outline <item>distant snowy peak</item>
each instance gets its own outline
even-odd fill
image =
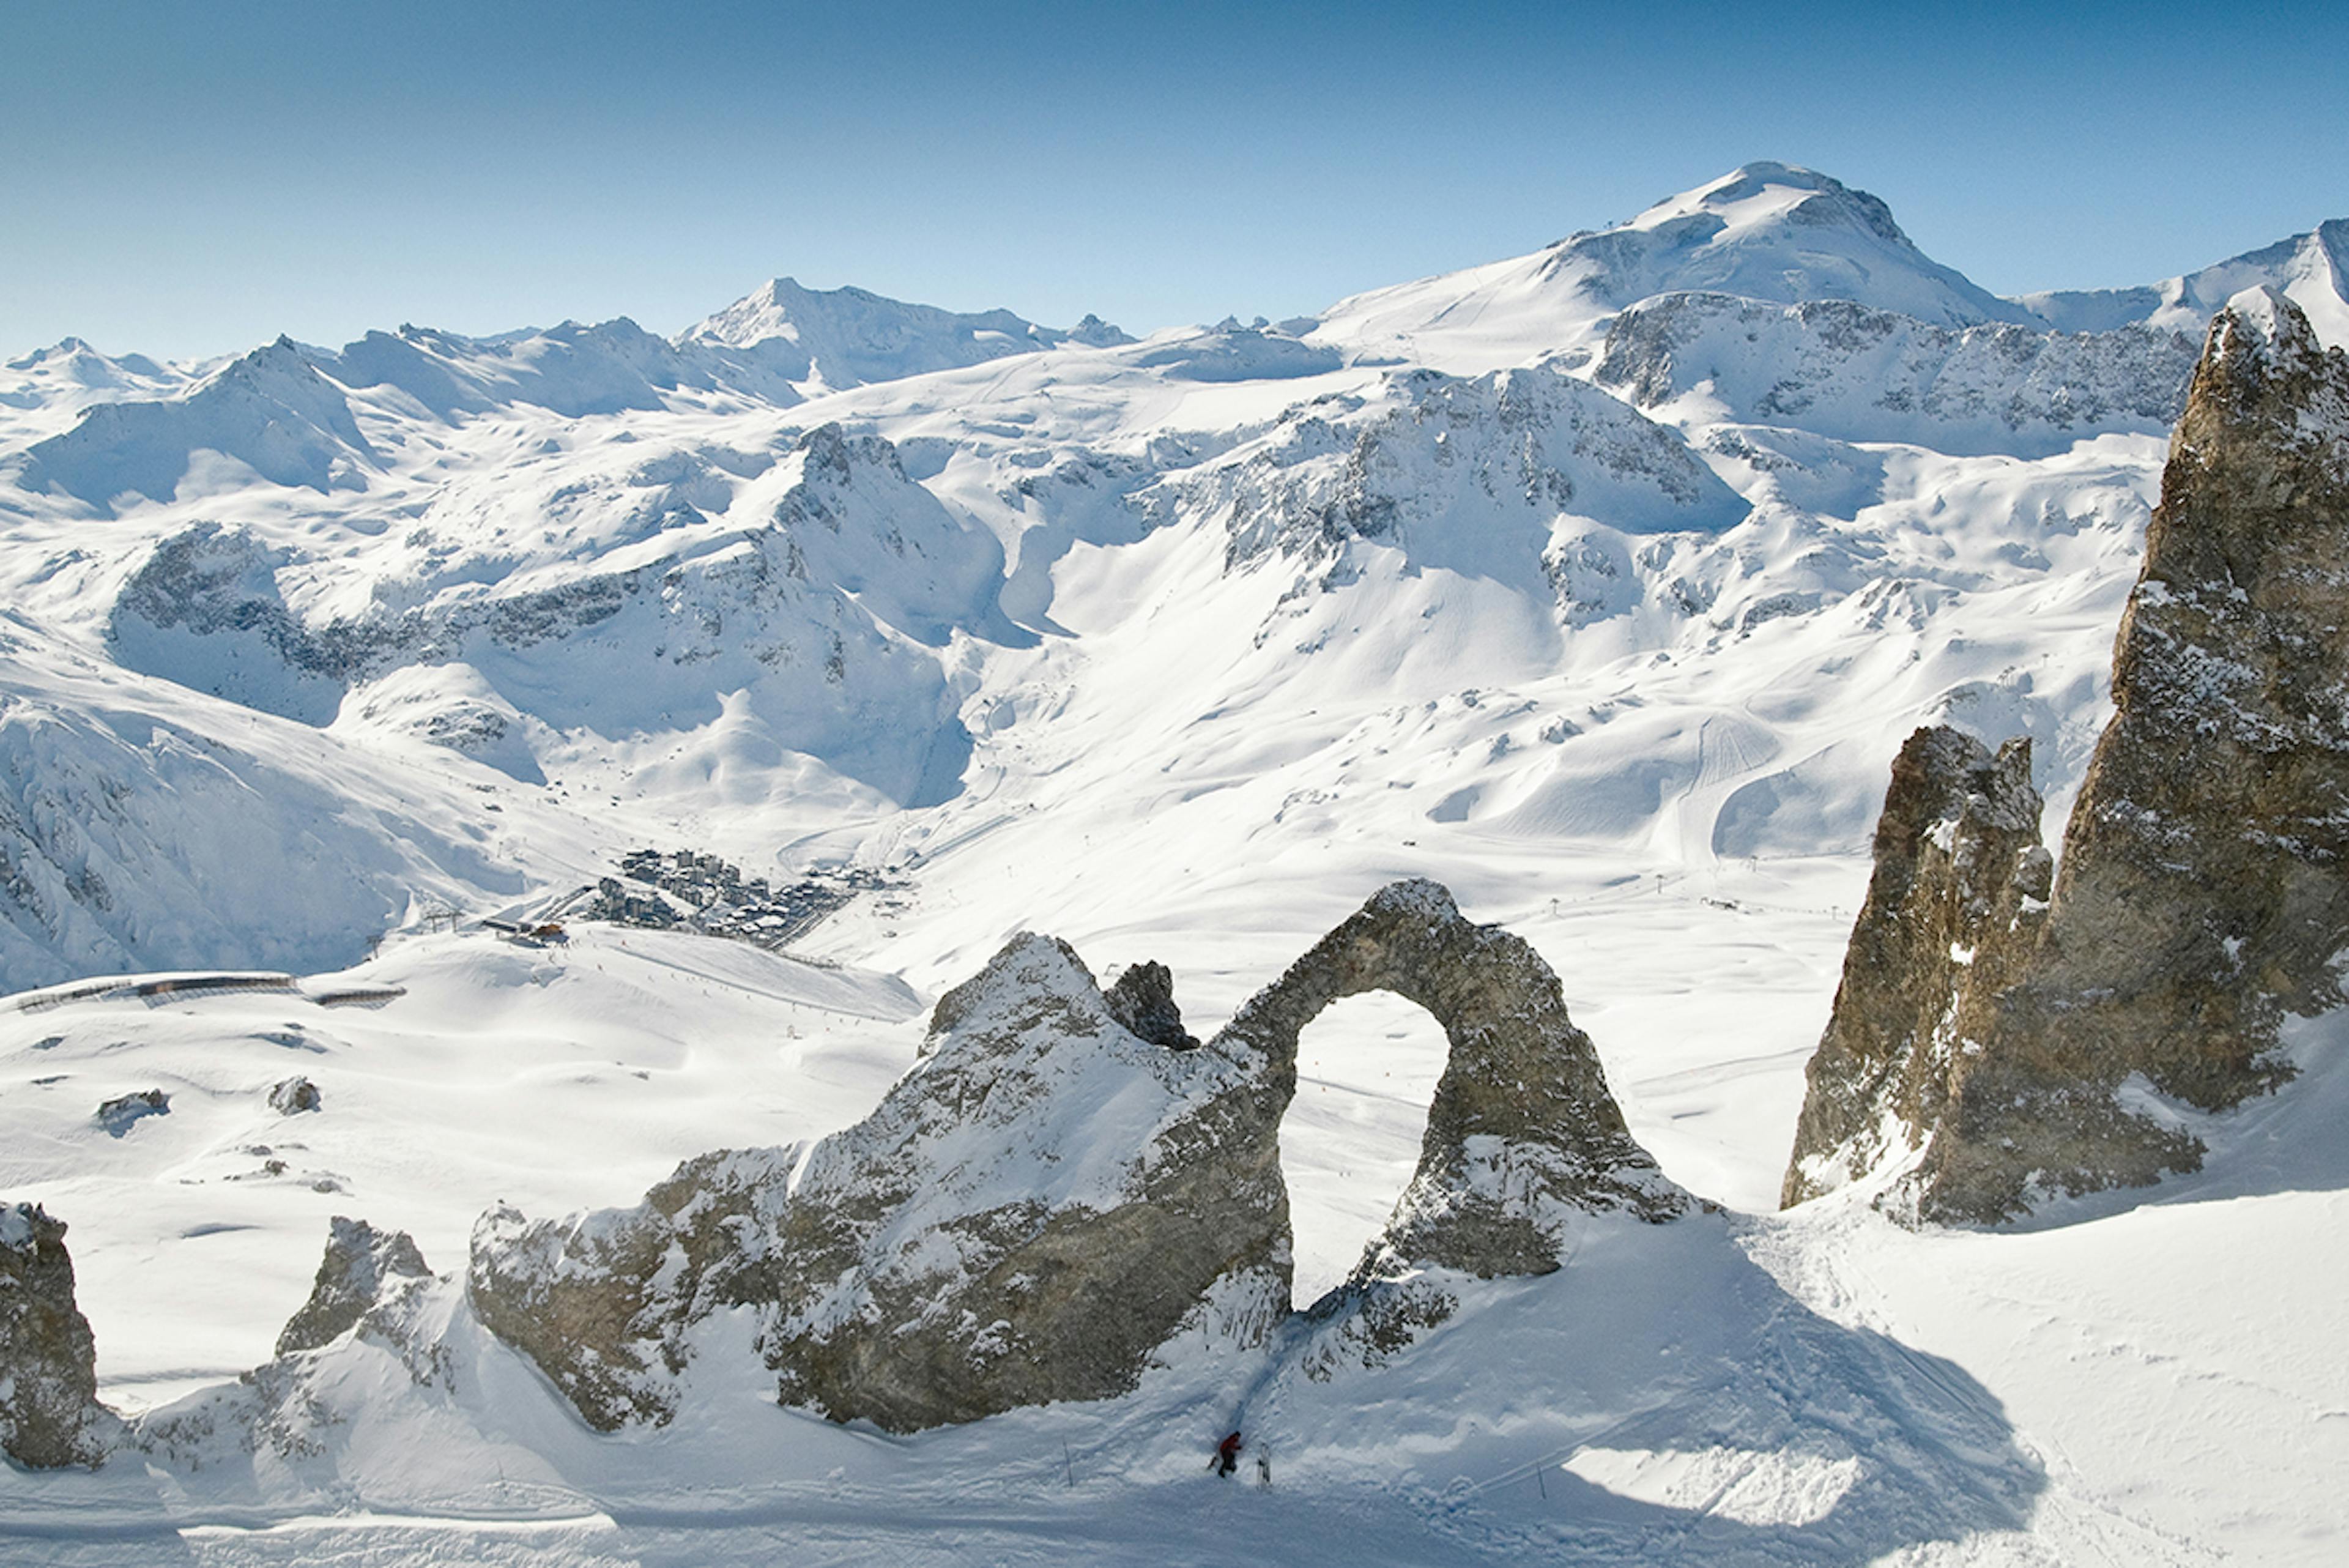
[[[1997,297],[1917,250],[1878,198],[1810,170],[1758,161],[1652,206],[1624,224],[1569,237],[1537,254],[1350,297],[1326,313],[1316,337],[1361,350],[1401,352],[1455,373],[1473,374],[1591,345],[1596,331],[1614,312],[1660,294],[1704,291],[1786,305],[1843,299],[1951,329],[1996,322],[2044,326],[2022,305]]]
[[[1702,290],[1790,304],[1828,299],[1849,300],[1944,327],[2027,321],[2028,314],[2013,302],[1998,298],[1917,249],[1880,199],[1808,169],[1757,161],[1690,192],[1661,202],[1619,227],[1569,238],[1549,251],[1544,271],[1615,306],[1664,292]]]
[[[70,388],[110,391],[127,388],[141,391],[181,384],[187,379],[185,373],[136,353],[117,358],[101,353],[79,337],[67,337],[55,345],[5,362],[5,370],[15,373],[8,379],[45,383],[56,389]]]
[[[2043,292],[2017,296],[2016,302],[2050,325],[2070,331],[2101,331],[2139,323],[2199,337],[2210,319],[2235,296],[2249,287],[2273,286],[2301,307],[2323,342],[2349,348],[2349,218],[2321,223],[2315,229],[2150,286],[2102,290]]]
[[[566,321],[555,327],[479,339],[406,325],[395,334],[370,332],[336,355],[320,352],[312,358],[326,373],[352,389],[389,389],[406,394],[422,411],[442,420],[525,402],[569,418],[664,410],[674,393],[727,391],[787,406],[799,400],[791,386],[719,353],[681,349],[623,317],[592,326]]]
[[[777,372],[794,381],[815,380],[832,390],[961,367],[1068,343],[1106,348],[1133,341],[1128,335],[1090,315],[1069,331],[1041,327],[1004,310],[963,314],[892,299],[855,287],[812,291],[790,277],[781,277],[697,325],[678,337],[679,348],[699,345],[757,352]]]
[[[170,501],[204,452],[217,453],[271,483],[325,491],[365,487],[365,473],[378,466],[381,456],[361,433],[342,390],[316,369],[301,348],[283,337],[227,364],[191,389],[158,400],[102,403],[90,407],[74,429],[31,446],[22,480],[26,490],[59,490],[103,510],[132,493],[155,501]],[[215,483],[235,483],[237,474],[214,474]]]
[[[25,444],[68,430],[83,410],[98,403],[126,399],[167,396],[186,387],[193,378],[185,370],[135,354],[111,358],[79,338],[68,337],[50,348],[36,350],[0,365],[0,445]]]

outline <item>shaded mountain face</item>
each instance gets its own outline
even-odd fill
[[[366,472],[380,467],[381,455],[360,431],[340,388],[319,374],[292,342],[283,337],[231,363],[183,395],[160,400],[130,400],[91,405],[73,430],[32,445],[22,483],[36,492],[55,488],[104,510],[121,499],[171,500],[202,452],[228,457],[270,483],[320,492],[364,488]]]
[[[1591,376],[1598,382],[1649,410],[1691,397],[1729,419],[1765,425],[1788,425],[1851,441],[1907,441],[1948,452],[2055,453],[2085,437],[2110,431],[2160,432],[2175,421],[2198,355],[2199,336],[2139,325],[2091,333],[2055,333],[2007,322],[1953,328],[1934,326],[1899,313],[1832,299],[1782,306],[1721,294],[1671,293],[1645,299],[1614,317]]]
[[[2240,295],[2212,324],[2172,446],[2139,579],[2115,647],[2114,718],[2100,738],[2067,827],[2051,896],[2040,906],[2028,798],[2012,782],[1974,784],[1982,762],[1959,743],[1919,736],[1904,757],[1878,839],[1878,873],[1812,1082],[1786,1195],[1795,1200],[1877,1162],[1874,1123],[1889,1116],[1922,1153],[1898,1184],[1899,1202],[1928,1219],[1991,1221],[2014,1218],[2052,1196],[2146,1182],[2199,1164],[2202,1145],[2169,1117],[2131,1106],[2131,1083],[2193,1106],[2219,1110],[2276,1086],[2292,1070],[2275,1055],[2282,1019],[2341,1005],[2335,957],[2349,942],[2349,715],[2340,703],[2349,668],[2349,358],[2320,345],[2301,309],[2272,288]]]

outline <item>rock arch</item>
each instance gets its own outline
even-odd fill
[[[1432,1101],[1418,1168],[1361,1274],[1369,1278],[1430,1264],[1486,1278],[1547,1272],[1561,1265],[1572,1217],[1616,1210],[1657,1221],[1682,1213],[1689,1200],[1630,1133],[1589,1037],[1571,1022],[1557,975],[1525,940],[1499,928],[1469,922],[1444,887],[1423,878],[1387,886],[1248,1002],[1210,1043],[1210,1048],[1260,1060],[1277,1119],[1294,1094],[1299,1033],[1336,1000],[1371,991],[1390,991],[1424,1008],[1444,1030],[1450,1053]]]
[[[1249,1002],[1204,1046],[1182,1030],[1168,975],[1154,964],[1105,997],[1075,951],[1049,936],[1018,935],[978,974],[940,998],[920,1060],[864,1120],[805,1149],[725,1152],[689,1161],[636,1208],[551,1222],[493,1210],[474,1234],[468,1293],[483,1324],[534,1360],[598,1429],[673,1418],[698,1321],[727,1306],[756,1310],[761,1349],[783,1402],[905,1432],[1054,1400],[1106,1398],[1132,1389],[1162,1347],[1178,1335],[1243,1350],[1264,1344],[1290,1315],[1291,1234],[1278,1132],[1295,1091],[1299,1032],[1334,1000],[1376,989],[1398,993],[1433,1014],[1450,1041],[1413,1178],[1352,1278],[1311,1310],[1336,1335],[1319,1355],[1390,1355],[1457,1305],[1442,1277],[1542,1274],[1564,1263],[1578,1225],[1602,1212],[1661,1222],[1690,1204],[1628,1131],[1588,1038],[1569,1021],[1557,978],[1522,939],[1465,919],[1441,886],[1412,880],[1385,888]]]

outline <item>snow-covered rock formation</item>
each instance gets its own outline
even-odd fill
[[[323,1347],[356,1326],[397,1281],[429,1279],[432,1273],[412,1239],[406,1232],[379,1231],[366,1221],[336,1215],[330,1222],[329,1239],[310,1295],[281,1331],[274,1351],[278,1357]]]
[[[20,1202],[0,1206],[0,1453],[29,1468],[51,1468],[99,1462],[109,1417],[97,1402],[94,1343],[88,1324],[76,1304],[73,1264],[63,1240],[67,1227],[37,1206]]]
[[[1498,928],[1467,921],[1444,888],[1421,879],[1385,888],[1237,1012],[1209,1048],[1259,1056],[1285,1100],[1293,1093],[1299,1033],[1334,1001],[1371,990],[1392,992],[1421,1005],[1443,1026],[1450,1050],[1430,1106],[1420,1163],[1383,1233],[1366,1252],[1357,1281],[1400,1278],[1430,1266],[1483,1278],[1549,1272],[1568,1261],[1575,1226],[1588,1214],[1622,1211],[1656,1222],[1680,1215],[1689,1201],[1628,1131],[1590,1040],[1568,1018],[1557,976],[1525,941]]]
[[[1163,524],[1179,514],[1227,533],[1226,563],[1237,566],[1274,553],[1325,568],[1338,566],[1353,539],[1388,545],[1418,565],[1514,576],[1536,571],[1557,534],[1578,520],[1600,520],[1629,533],[1721,532],[1744,518],[1749,506],[1699,461],[1678,432],[1647,420],[1613,398],[1550,369],[1501,371],[1469,381],[1423,370],[1392,374],[1367,395],[1331,395],[1288,408],[1268,432],[1137,497],[1143,514]]]
[[[2277,1054],[2283,1018],[2341,1005],[2335,955],[2349,945],[2349,847],[2339,803],[2349,794],[2349,733],[2338,696],[2349,678],[2349,590],[2338,565],[2349,553],[2349,358],[2318,343],[2303,313],[2276,290],[2241,294],[2213,323],[2171,451],[2138,584],[2115,647],[2114,719],[2103,733],[2071,816],[2048,903],[2040,909],[2031,796],[2016,779],[1987,777],[1961,809],[1916,810],[1898,779],[1878,844],[1878,887],[1903,879],[1902,841],[1938,820],[1950,868],[1925,877],[1927,919],[1949,928],[1951,964],[1931,925],[1905,933],[1890,988],[1909,1005],[1840,1007],[1815,1071],[1787,1196],[1797,1199],[1874,1161],[1869,1112],[1890,1113],[1922,1152],[1899,1183],[1900,1203],[1929,1219],[2010,1220],[2053,1196],[2147,1182],[2199,1166],[2204,1145],[2171,1104],[2216,1112],[2279,1085],[2293,1072]],[[1869,1078],[1911,1059],[1931,1064],[1926,1094],[1887,1094]],[[1873,907],[1856,935],[1853,962],[1861,967],[1903,916]],[[1927,790],[1953,795],[1961,758],[1935,768]],[[1978,911],[1961,925],[1943,912],[1967,906]]]
[[[2052,453],[2106,431],[2159,432],[2175,421],[2198,351],[2194,337],[2137,325],[2094,334],[2053,333],[2009,322],[1951,328],[1838,299],[1781,305],[1718,294],[1674,293],[1646,299],[1613,317],[1592,377],[1645,410],[1694,399],[1708,417],[1795,428],[1848,441],[1907,441],[1948,452]]]
[[[697,1325],[723,1308],[750,1306],[782,1401],[906,1431],[1055,1399],[1102,1397],[1130,1390],[1154,1350],[1188,1320],[1240,1348],[1258,1342],[1287,1307],[1288,1209],[1273,1142],[1280,1099],[1254,1064],[1215,1048],[1185,1051],[1137,1038],[1113,1018],[1086,969],[1066,945],[1032,934],[1014,940],[979,973],[939,1000],[921,1063],[864,1121],[812,1147],[717,1155],[688,1162],[636,1209],[552,1223],[494,1211],[476,1232],[470,1282],[474,1307],[489,1328],[533,1356],[596,1428],[670,1419]]]
[[[675,1417],[682,1374],[709,1318],[747,1306],[782,1402],[904,1432],[1055,1400],[1101,1398],[1130,1391],[1178,1332],[1235,1352],[1259,1345],[1288,1314],[1290,1281],[1288,1201],[1278,1162],[1278,1124],[1295,1091],[1298,1032],[1333,1001],[1371,989],[1393,991],[1429,1009],[1453,1043],[1416,1175],[1333,1313],[1361,1326],[1363,1342],[1391,1355],[1456,1303],[1417,1276],[1432,1270],[1475,1279],[1548,1273],[1568,1262],[1578,1225],[1601,1213],[1666,1221],[1689,1204],[1627,1130],[1589,1041],[1568,1018],[1557,978],[1522,940],[1465,920],[1441,887],[1414,881],[1384,888],[1203,1044],[1142,1039],[1121,1022],[1071,949],[1048,937],[1022,935],[937,1003],[922,1060],[864,1121],[811,1147],[718,1154],[688,1162],[636,1209],[535,1223],[507,1208],[486,1216],[475,1235],[469,1293],[482,1323],[534,1360],[597,1429]]]

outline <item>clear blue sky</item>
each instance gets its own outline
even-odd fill
[[[2243,5],[1448,5],[706,4],[0,0],[0,356],[78,334],[109,349],[189,357],[242,348],[283,332],[329,344],[406,320],[473,332],[624,314],[671,332],[780,273],[968,309],[1001,306],[1059,325],[1092,309],[1134,330],[1223,316],[1309,312],[1350,291],[1527,251],[1760,157],[1808,164],[1879,194],[1925,250],[1998,292],[2152,281],[2349,213],[2349,4]]]

